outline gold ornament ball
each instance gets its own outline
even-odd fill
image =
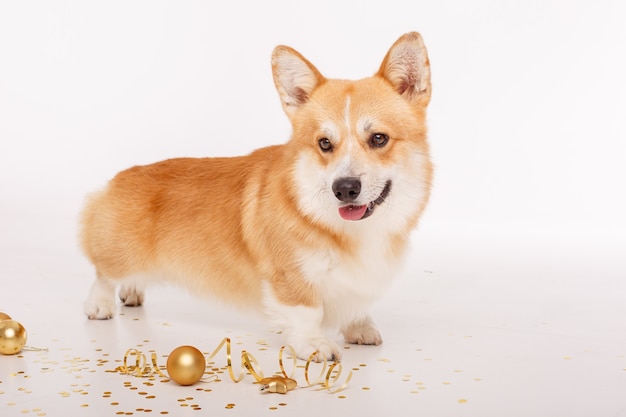
[[[168,358],[166,366],[169,377],[177,383],[184,386],[191,385],[197,382],[203,376],[206,366],[205,356],[197,348],[190,346],[180,346],[172,351]]]
[[[27,333],[24,327],[18,322],[14,320],[2,320],[0,323],[0,353],[10,355],[20,352],[26,343],[27,337]]]
[[[3,312],[0,312],[0,321],[6,320],[10,320],[12,318],[9,315]]]

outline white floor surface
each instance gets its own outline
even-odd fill
[[[234,368],[238,374],[242,349],[254,354],[266,376],[279,370],[278,357],[282,337],[268,328],[260,317],[244,315],[171,288],[150,289],[143,308],[120,307],[118,316],[108,321],[88,321],[82,314],[82,304],[92,279],[91,269],[67,236],[62,237],[67,244],[53,244],[44,237],[63,236],[63,227],[74,227],[60,221],[40,239],[39,247],[32,247],[33,238],[11,229],[2,238],[0,310],[22,323],[28,332],[28,345],[47,349],[0,357],[0,416],[213,415],[318,415],[497,416],[626,416],[626,290],[624,246],[608,239],[579,243],[574,239],[550,240],[477,237],[434,237],[418,232],[406,267],[392,289],[374,308],[374,316],[383,334],[384,344],[378,347],[346,346],[339,386],[351,370],[353,374],[345,389],[337,393],[301,387],[284,395],[262,394],[251,376],[236,384],[227,377],[225,351],[220,352],[208,370],[221,367],[220,382],[200,382],[189,387],[112,372],[130,348],[158,355],[158,365],[165,365],[166,355],[180,345],[192,345],[208,354],[225,336],[232,339]],[[294,374],[300,385],[306,385],[301,366]],[[311,380],[320,368],[315,366],[310,369]]]

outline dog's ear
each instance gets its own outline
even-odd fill
[[[312,92],[326,80],[314,66],[298,52],[291,48],[286,46],[277,46],[272,53],[272,68],[274,81],[280,97],[284,111],[291,118],[296,110],[302,105],[308,101]]]
[[[430,66],[427,51],[420,34],[416,32],[411,32],[403,35],[393,44],[384,59],[377,74],[387,80],[399,94],[403,95],[409,102],[423,105],[427,105],[430,99],[431,93]]]

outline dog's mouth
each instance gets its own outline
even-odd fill
[[[387,181],[380,195],[375,200],[363,205],[347,205],[339,207],[339,213],[342,218],[346,220],[362,220],[372,215],[376,207],[384,202],[391,190],[391,181]]]

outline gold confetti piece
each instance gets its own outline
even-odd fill
[[[566,360],[571,360],[572,359],[571,356],[564,356],[563,359]]]
[[[278,407],[272,406],[268,408],[270,409],[268,410],[278,410]]]
[[[279,403],[279,406],[285,406],[288,404],[286,403]]]
[[[340,399],[344,399],[347,397],[343,395],[339,395],[338,398]]]
[[[413,394],[419,394],[419,390],[411,390],[410,393]]]
[[[466,399],[459,399],[457,402],[460,404],[464,404],[468,402],[468,400]]]
[[[372,388],[369,387],[362,387],[362,390],[368,391]]]

